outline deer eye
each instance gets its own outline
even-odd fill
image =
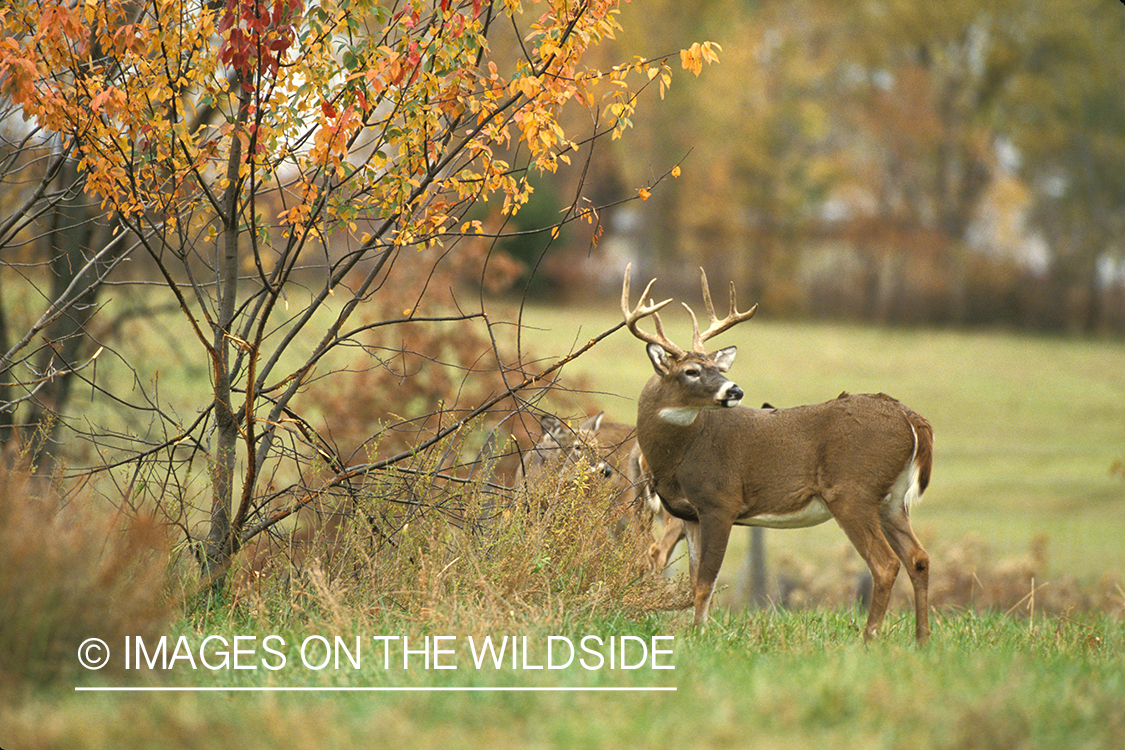
[[[700,374],[700,370],[695,367],[690,367],[685,369],[684,373],[687,377],[694,378],[698,377]]]

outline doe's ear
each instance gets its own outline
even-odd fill
[[[671,369],[671,364],[668,353],[658,344],[650,343],[646,348],[647,353],[657,374],[663,376],[668,374]]]
[[[717,369],[721,372],[727,372],[733,363],[738,350],[734,345],[717,351],[712,355]]]
[[[604,410],[594,416],[587,419],[580,427],[581,430],[585,430],[593,432],[597,432],[600,428],[604,415]]]
[[[544,436],[548,435],[557,439],[565,435],[568,431],[566,424],[555,416],[550,414],[546,414],[538,420],[543,431]]]

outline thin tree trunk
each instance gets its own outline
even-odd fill
[[[219,296],[218,316],[214,333],[213,373],[215,437],[212,459],[212,498],[210,527],[207,539],[204,572],[215,586],[220,586],[236,544],[234,536],[239,532],[231,526],[233,487],[239,434],[238,419],[232,402],[231,337],[238,294],[239,260],[239,170],[242,160],[241,140],[237,134],[245,128],[251,92],[242,89],[226,176],[228,183],[222,201],[222,246],[216,248],[217,289]]]

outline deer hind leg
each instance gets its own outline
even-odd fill
[[[907,513],[902,506],[885,508],[881,518],[883,530],[896,555],[902,562],[911,581],[915,596],[916,642],[920,644],[926,642],[930,634],[928,598],[929,557],[912,530]]]
[[[686,522],[685,528],[691,549],[694,572],[692,576],[692,590],[695,610],[694,625],[703,628],[707,619],[715,582],[724,558],[733,523],[733,521],[704,515],[698,523]]]
[[[664,516],[662,534],[659,540],[651,544],[648,554],[652,572],[657,575],[661,574],[665,569],[675,547],[686,535],[683,521],[665,512]]]
[[[892,587],[899,571],[899,560],[884,533],[875,503],[865,503],[859,506],[846,506],[846,511],[835,515],[836,520],[866,563],[871,573],[873,586],[867,621],[864,632],[864,640],[870,640],[877,636],[888,606]]]
[[[700,523],[683,520],[681,523],[688,550],[689,584],[693,592],[694,592],[698,574],[701,546],[701,536]]]

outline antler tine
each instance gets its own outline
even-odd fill
[[[700,332],[694,313],[688,308],[693,320],[693,349],[698,352],[704,353],[703,345],[707,340],[739,323],[749,319],[755,314],[758,306],[756,303],[748,312],[739,313],[736,308],[735,282],[730,282],[730,311],[725,319],[720,321],[715,314],[705,271],[701,268],[701,283],[704,304],[710,320],[709,328],[704,332]]]
[[[653,318],[657,336],[667,340],[667,336],[663,327],[661,319],[658,312],[653,312]],[[653,303],[651,297],[649,301],[650,307]]]
[[[696,316],[693,310],[687,303],[680,302],[687,311],[691,317],[693,330],[693,350],[700,353],[704,353],[703,344],[705,339],[701,337],[701,334]]]
[[[683,350],[668,339],[665,333],[657,312],[673,300],[670,298],[659,303],[654,303],[648,295],[656,279],[652,279],[645,288],[635,308],[630,308],[630,286],[631,264],[628,264],[624,278],[621,305],[627,327],[640,340],[660,346],[670,353],[678,355],[683,354]],[[638,324],[641,319],[650,315],[654,318],[657,334],[650,334],[640,329]],[[649,305],[644,304],[645,298],[649,298]]]

